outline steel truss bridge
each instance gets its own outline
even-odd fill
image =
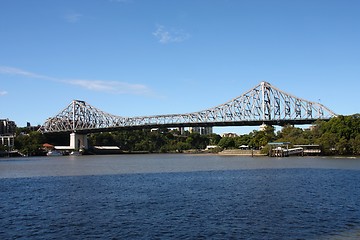
[[[273,86],[267,82],[262,82],[238,97],[218,106],[201,111],[183,114],[175,114],[135,117],[122,117],[106,113],[94,107],[83,101],[77,100],[72,101],[68,106],[55,116],[46,120],[46,121],[40,129],[43,133],[68,132],[83,134],[94,132],[102,132],[129,129],[185,127],[227,126],[259,126],[263,124],[271,125],[302,124],[310,124],[319,119],[328,120],[337,115],[322,104],[305,100],[294,96],[283,91]]]

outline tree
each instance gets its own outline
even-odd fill
[[[224,137],[219,141],[218,146],[224,149],[231,149],[235,147],[235,142],[234,138],[230,137]]]
[[[290,142],[293,144],[308,144],[308,140],[307,142],[304,137],[304,132],[301,128],[297,128],[291,125],[285,125],[281,130],[278,135],[278,141],[285,142]],[[308,138],[310,137],[309,135]]]
[[[247,146],[249,145],[251,140],[251,136],[249,134],[245,134],[234,138],[235,143],[235,147],[238,148],[243,145],[247,145]]]
[[[177,142],[176,146],[176,150],[179,152],[181,152],[185,150],[191,149],[191,147],[188,143],[182,142]]]
[[[358,114],[347,116],[338,116],[331,119],[327,122],[318,122],[314,132],[314,138],[316,142],[321,145],[325,154],[331,154],[336,153],[341,155],[348,154],[355,154],[355,152],[358,152],[356,144],[359,142],[355,139],[359,139],[360,129],[360,115]]]
[[[193,134],[192,132],[186,140],[186,144],[187,143],[194,149],[205,149],[206,147],[209,143],[209,139],[205,136],[195,132]]]
[[[349,145],[350,143],[351,153],[355,155],[360,155],[360,134],[358,134],[355,138],[350,140]]]
[[[16,137],[15,140],[15,148],[19,150],[22,153],[29,156],[36,155],[43,155],[42,144],[43,144],[45,140],[45,136],[41,133],[40,132],[32,131],[33,132],[29,132],[29,134],[22,134]]]
[[[327,155],[329,154],[333,154],[334,153],[333,150],[337,141],[337,137],[335,133],[327,132],[323,134],[322,135],[319,139],[317,139],[315,143],[320,145],[322,149],[322,152]]]
[[[350,153],[349,152],[349,147],[348,142],[345,137],[341,137],[335,144],[335,148],[338,154],[342,155]]]
[[[275,140],[276,139],[275,132],[274,134],[275,128],[272,126],[266,126],[264,131],[258,131],[254,130],[251,134],[251,139],[249,143],[250,146],[254,148],[260,149],[260,148],[265,146],[270,142]]]
[[[209,144],[212,145],[217,145],[221,139],[221,136],[217,134],[213,133],[214,134],[211,134],[207,136],[209,139]]]

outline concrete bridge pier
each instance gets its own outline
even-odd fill
[[[88,149],[88,141],[87,136],[88,135],[84,134],[71,133],[70,136],[70,148],[77,150],[84,149]]]

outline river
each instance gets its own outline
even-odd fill
[[[130,155],[42,157],[24,158],[0,158],[0,239],[199,239],[360,239],[360,158],[300,157],[281,158],[175,154],[135,154]]]

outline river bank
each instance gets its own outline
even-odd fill
[[[267,156],[267,154],[262,154],[260,150],[250,150],[232,149],[227,149],[217,153],[220,155],[227,155],[244,156]]]

